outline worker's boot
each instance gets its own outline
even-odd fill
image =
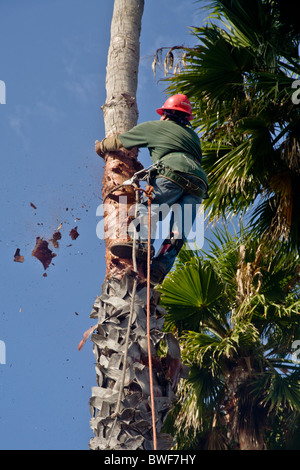
[[[162,283],[167,273],[166,270],[165,266],[162,262],[153,260],[151,264],[150,271],[150,282],[152,286],[154,286]]]
[[[112,254],[120,258],[130,259],[134,256],[133,249],[133,241],[129,241],[125,242],[117,242],[111,246],[110,250]],[[146,242],[136,241],[136,252],[135,250],[136,259],[142,261],[147,261],[148,246]],[[151,244],[150,251],[150,259],[154,256],[155,251],[153,246]]]
[[[170,238],[165,240],[162,245],[157,255],[152,261],[150,271],[150,281],[153,286],[162,283],[169,270],[167,270],[167,265],[169,265],[169,258],[167,262],[167,260],[173,252],[172,258],[173,257],[175,262],[175,257],[177,256],[181,249],[184,243],[182,239],[175,236],[180,233],[176,232],[172,232]]]

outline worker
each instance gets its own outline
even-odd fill
[[[160,120],[141,123],[126,132],[107,137],[100,142],[95,141],[95,150],[99,156],[103,157],[106,152],[118,150],[122,148],[129,150],[135,147],[140,148],[144,147],[148,148],[153,163],[159,166],[150,173],[150,183],[153,188],[153,194],[152,207],[158,210],[162,204],[167,204],[181,209],[181,214],[179,219],[172,214],[170,221],[169,233],[156,256],[152,258],[150,276],[152,286],[161,283],[172,267],[180,250],[187,239],[188,235],[196,216],[196,210],[203,199],[207,198],[208,184],[207,177],[201,166],[202,155],[200,140],[197,134],[192,130],[190,122],[193,118],[191,104],[186,95],[182,94],[177,94],[168,98],[160,109],[155,110],[161,116]],[[116,243],[110,248],[113,253],[125,258],[132,256],[132,243]],[[140,243],[137,255],[143,257],[144,251]],[[146,208],[147,202],[145,197],[141,202]],[[159,216],[157,213],[153,213],[153,217],[157,221]],[[141,220],[145,218],[141,211]]]

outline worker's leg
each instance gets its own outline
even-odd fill
[[[154,283],[159,283],[171,269],[180,250],[187,238],[191,229],[196,216],[197,210],[203,198],[185,192],[181,187],[174,182],[162,177],[159,177],[152,181],[153,190],[153,199],[151,203],[151,243],[154,244],[154,236],[156,232],[156,225],[158,221],[163,219],[172,211],[172,216],[167,231],[163,236],[167,238],[157,256],[152,261],[151,278]],[[137,238],[142,242],[146,243],[148,238],[148,198],[144,197],[141,204],[139,206],[138,217],[132,224],[132,228],[129,232],[132,238],[131,230],[137,229]]]
[[[179,185],[163,177],[160,177],[150,182],[153,187],[153,199],[151,203],[151,244],[153,245],[156,232],[156,226],[158,221],[165,218],[170,212],[172,205],[183,196],[184,191]],[[132,221],[128,228],[128,232],[131,238],[135,238],[137,241],[137,250],[136,254],[139,259],[146,259],[147,253],[148,229],[148,197],[144,196],[141,203],[138,207],[138,217]],[[127,258],[132,257],[132,242],[117,242],[111,246],[111,252],[116,256]],[[168,234],[169,225],[163,237],[169,237],[169,232]],[[153,253],[154,255],[154,249],[152,245]],[[134,213],[132,210],[131,217]],[[131,209],[135,209],[134,205]]]
[[[191,230],[202,201],[201,197],[189,193],[187,194],[183,194],[176,202],[173,207],[173,212],[170,224],[170,236],[169,240],[166,240],[161,250],[156,257],[152,259],[151,274],[151,280],[155,283],[160,283],[171,269],[181,248],[187,239]]]
[[[151,242],[154,243],[157,225],[158,221],[165,219],[169,214],[172,207],[184,194],[184,190],[174,182],[160,176],[150,183],[153,188],[153,199],[151,203]],[[147,241],[148,237],[148,197],[144,196],[140,205],[139,204],[138,219],[134,225],[139,227],[138,238],[143,241]],[[168,231],[169,225],[162,237],[168,237],[169,235]]]

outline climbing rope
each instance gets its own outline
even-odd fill
[[[152,193],[154,188],[148,185],[146,192],[148,199],[148,235],[147,258],[147,337],[148,359],[149,372],[150,388],[150,393],[151,407],[152,417],[153,439],[153,446],[154,450],[157,450],[156,420],[155,413],[154,389],[153,382],[153,377],[152,360],[151,349],[150,326],[150,269],[151,259],[150,255],[151,243],[151,203],[153,198]]]
[[[133,185],[136,197],[135,212],[135,219],[137,216],[139,197],[138,192],[142,190],[148,198],[148,231],[147,254],[147,338],[148,360],[149,372],[150,394],[151,411],[152,417],[153,439],[153,449],[157,451],[157,439],[156,426],[155,405],[154,396],[153,373],[151,350],[150,323],[150,286],[151,288],[150,279],[151,251],[151,207],[153,188],[152,186],[148,185],[145,190],[138,187],[136,183],[137,179],[137,173],[131,179],[117,186],[109,193],[105,196],[104,201],[114,191],[125,185]],[[123,367],[119,393],[116,408],[114,413],[112,416],[114,419],[109,438],[107,447],[110,448],[110,444],[113,434],[120,412],[121,402],[124,388],[127,366],[127,361],[130,333],[134,308],[135,297],[138,281],[136,246],[136,231],[134,229],[132,254],[134,277],[130,310],[127,327],[123,360]]]

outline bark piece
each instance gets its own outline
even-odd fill
[[[59,244],[58,241],[61,240],[62,236],[60,232],[61,231],[58,231],[54,232],[51,239],[50,240],[55,248],[59,248]]]
[[[20,250],[21,249],[17,248],[15,253],[14,256],[14,262],[18,262],[23,263],[24,261],[24,256],[20,255]]]
[[[69,234],[72,240],[76,240],[77,239],[79,235],[78,230],[77,232],[78,227],[77,226],[75,227],[71,230]]]
[[[83,338],[79,344],[78,346],[78,350],[80,351],[89,337],[90,337],[97,327],[99,325],[94,325],[94,326],[90,328],[84,333]]]
[[[43,266],[45,270],[49,267],[50,263],[51,265],[52,259],[57,256],[48,248],[48,242],[37,236],[36,240],[36,244],[34,249],[32,252],[32,256],[36,257],[43,265]]]

